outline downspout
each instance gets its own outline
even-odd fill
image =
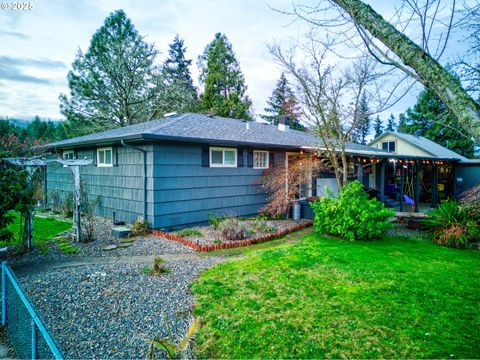
[[[143,204],[144,202],[143,211],[143,219],[147,221],[148,221],[147,214],[147,151],[141,148],[135,147],[126,143],[122,138],[121,143],[121,145],[126,148],[130,148],[139,151],[143,153]]]

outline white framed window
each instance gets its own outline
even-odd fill
[[[385,141],[387,142],[382,142],[382,150],[384,150],[390,152],[396,152],[396,142],[394,141]]]
[[[97,166],[100,167],[112,167],[113,165],[113,156],[112,147],[106,147],[104,148],[98,148],[97,151]]]
[[[210,167],[237,167],[237,149],[233,148],[210,147]]]
[[[71,160],[74,159],[74,150],[64,150],[62,155],[63,159]]]
[[[269,167],[269,153],[268,151],[254,150],[253,155],[253,168],[256,169],[268,169]]]

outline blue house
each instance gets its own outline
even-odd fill
[[[320,148],[317,138],[310,133],[289,129],[287,118],[281,119],[278,126],[201,114],[186,113],[148,122],[79,137],[49,144],[48,148],[64,158],[73,159],[93,159],[93,165],[81,167],[81,177],[86,185],[89,195],[100,197],[100,203],[96,210],[96,215],[131,222],[142,216],[147,220],[152,228],[171,228],[206,222],[209,214],[247,216],[256,214],[265,204],[267,194],[257,182],[267,168],[287,165],[289,157]],[[399,158],[402,154],[394,154],[386,150],[364,145],[350,144],[347,148],[352,176],[360,179],[365,185],[379,189],[381,196],[384,196],[385,177],[380,183],[382,170],[392,157]],[[47,169],[47,192],[57,191],[63,196],[74,189],[68,169],[55,165],[49,165]],[[314,179],[299,192],[299,197],[304,198],[321,193],[324,185],[334,184],[332,179]],[[375,169],[376,177],[365,176],[370,167]],[[434,156],[423,156],[421,161],[432,160]],[[449,159],[455,163],[459,159]]]

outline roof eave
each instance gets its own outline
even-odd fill
[[[55,145],[55,143],[49,144],[44,145],[45,148],[50,149],[63,149],[79,147],[84,147],[90,145],[98,145],[102,146],[115,143],[119,143],[122,140],[145,140],[141,133],[140,135],[136,134],[136,135],[125,136],[115,137],[105,139],[97,140],[93,140],[81,141],[72,143]]]

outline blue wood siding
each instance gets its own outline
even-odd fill
[[[211,168],[202,166],[202,145],[188,144],[158,143],[142,147],[148,151],[147,160],[147,207],[148,221],[153,228],[165,228],[180,227],[208,221],[208,213],[211,212],[217,216],[230,215],[244,216],[257,214],[266,202],[266,193],[258,183],[264,170],[247,167],[247,152],[255,149],[241,149],[244,153],[244,166],[235,168]],[[81,167],[81,178],[86,184],[88,193],[93,197],[100,196],[100,205],[95,209],[95,214],[109,218],[116,212],[116,219],[133,223],[143,212],[143,154],[135,150],[117,146],[118,165],[114,167],[101,167],[89,166]],[[48,192],[56,190],[64,197],[73,190],[73,178],[69,170],[57,164],[48,165]],[[285,151],[275,151],[275,166],[284,166]],[[77,151],[77,157],[91,159],[94,154],[94,148]]]
[[[455,164],[455,183],[457,178],[463,178],[462,186],[460,189],[456,186],[455,190],[455,194],[458,195],[463,192],[470,189],[476,185],[480,184],[480,164]]]
[[[261,177],[263,170],[255,169],[247,166],[247,152],[254,149],[244,149],[238,151],[244,151],[244,166],[233,168],[211,168],[202,166],[202,147],[198,145],[156,144],[154,148],[154,165],[152,170],[154,191],[151,195],[155,205],[154,227],[159,228],[180,227],[195,223],[202,223],[208,221],[208,213],[212,212],[215,216],[232,215],[243,216],[256,214],[264,206],[266,199],[266,193],[257,182]],[[276,152],[275,164],[284,163],[284,152]]]
[[[118,165],[113,167],[97,167],[92,165],[80,167],[81,171],[81,179],[85,182],[88,194],[92,197],[100,196],[100,203],[95,210],[95,214],[111,219],[115,210],[117,219],[132,222],[143,215],[143,154],[136,150],[117,146],[117,157]],[[73,192],[73,177],[68,169],[54,163],[48,166],[47,171],[48,176],[47,183],[49,194],[54,190],[59,192],[63,200],[68,192]],[[92,159],[95,149],[77,151],[77,158],[81,159],[85,158]],[[149,151],[147,158],[148,167],[152,169],[152,145],[142,147]],[[149,220],[153,219],[153,205],[148,203],[147,212]],[[148,180],[147,189],[153,186],[152,182]],[[152,198],[147,196],[147,200]]]

